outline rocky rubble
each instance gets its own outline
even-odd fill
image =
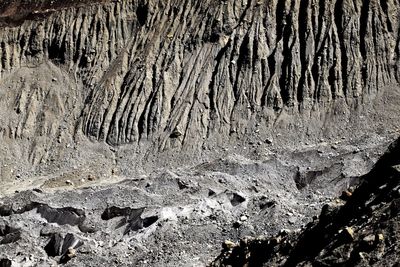
[[[400,149],[400,139],[398,139],[381,158],[370,172],[362,177],[362,182],[352,194],[344,202],[338,199],[322,207],[322,213],[298,232],[284,231],[272,238],[261,237],[257,238],[246,237],[237,244],[227,240],[223,245],[224,249],[218,259],[210,266],[398,266],[400,250],[399,242],[400,236]]]
[[[360,140],[355,141],[359,148],[357,154],[349,143],[338,143],[334,150],[329,144],[322,144],[316,147],[306,147],[292,151],[276,151],[263,160],[255,160],[236,154],[229,154],[217,160],[204,162],[198,165],[173,169],[159,169],[148,175],[125,177],[111,183],[105,183],[101,179],[93,180],[93,175],[83,183],[79,177],[73,185],[64,183],[71,177],[66,176],[56,185],[45,180],[38,187],[18,190],[0,198],[0,259],[7,259],[15,266],[49,266],[62,263],[68,266],[98,266],[106,264],[112,266],[204,266],[217,257],[220,245],[224,240],[236,240],[249,236],[269,236],[277,234],[283,229],[287,229],[281,234],[296,231],[313,217],[317,216],[324,203],[329,202],[344,189],[359,182],[358,174],[368,172],[383,149],[381,139],[374,144],[372,137],[365,140],[365,144]],[[296,181],[299,172],[310,172],[324,169],[323,175],[318,176],[300,189]],[[237,244],[227,242],[226,247],[233,248]]]

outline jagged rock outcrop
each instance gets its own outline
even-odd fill
[[[2,138],[23,138],[31,148],[19,153],[36,164],[45,158],[49,150],[57,149],[57,141],[60,135],[75,136],[82,133],[92,140],[104,141],[112,145],[130,144],[142,147],[152,146],[151,151],[167,150],[173,148],[190,150],[213,144],[227,145],[227,140],[248,137],[264,140],[273,133],[285,133],[283,138],[294,143],[302,139],[315,139],[324,134],[335,136],[354,129],[384,125],[391,129],[390,120],[399,114],[397,106],[398,94],[400,44],[399,1],[350,1],[346,0],[330,1],[317,0],[297,1],[282,0],[266,1],[164,1],[103,1],[99,3],[72,1],[4,2],[1,11],[0,51],[1,57],[1,100],[7,116],[2,122]]]

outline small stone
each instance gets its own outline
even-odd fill
[[[225,240],[223,244],[223,248],[226,249],[232,249],[236,247],[237,245],[237,244],[229,240]]]
[[[363,241],[369,245],[372,245],[374,243],[375,239],[375,235],[369,235],[365,237],[364,236]]]
[[[71,180],[67,180],[64,182],[68,185],[73,186],[74,184]]]
[[[384,235],[382,234],[378,234],[377,237],[377,238],[381,243],[384,239]]]
[[[294,217],[290,217],[288,220],[289,223],[293,225],[294,223],[295,225],[296,219]]]
[[[354,230],[350,227],[345,227],[345,228],[342,233],[343,233],[344,237],[349,240],[353,241],[354,239]]]
[[[360,260],[365,260],[367,258],[367,254],[364,252],[360,252],[358,253]]]
[[[272,144],[273,141],[270,139],[266,139],[265,142],[267,144]]]
[[[76,257],[76,250],[71,247],[68,249],[67,256],[70,258],[72,258]]]
[[[342,192],[340,199],[344,200],[345,201],[349,200],[352,195],[352,192],[348,191],[350,190],[346,190]]]
[[[248,219],[247,216],[244,215],[240,217],[240,221],[246,221]]]
[[[233,223],[233,227],[236,229],[241,228],[239,227],[243,224],[242,223],[241,221],[237,221]]]

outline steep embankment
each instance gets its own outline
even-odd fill
[[[67,151],[82,136],[112,145],[129,145],[129,151],[149,152],[176,149],[190,151],[207,150],[216,145],[226,146],[230,144],[258,140],[274,139],[296,144],[300,140],[319,140],[322,136],[357,135],[366,129],[384,131],[394,128],[393,123],[398,115],[399,50],[399,1],[290,1],[286,0],[264,1],[142,1],[134,0],[88,4],[84,1],[38,1],[4,2],[1,7],[0,53],[1,57],[1,99],[3,112],[1,127],[3,150],[28,163],[37,163],[63,157],[51,151]],[[38,79],[24,77],[26,73]]]

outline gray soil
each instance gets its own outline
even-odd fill
[[[384,152],[389,144],[400,135],[400,4],[399,0],[377,1],[269,0],[251,1],[179,0],[61,1],[8,0],[0,2],[0,266],[104,266],[204,266],[216,259],[225,240],[238,240],[248,236],[263,238],[277,235],[283,228],[296,232],[318,215],[324,203],[335,202],[342,191],[358,185]]]

